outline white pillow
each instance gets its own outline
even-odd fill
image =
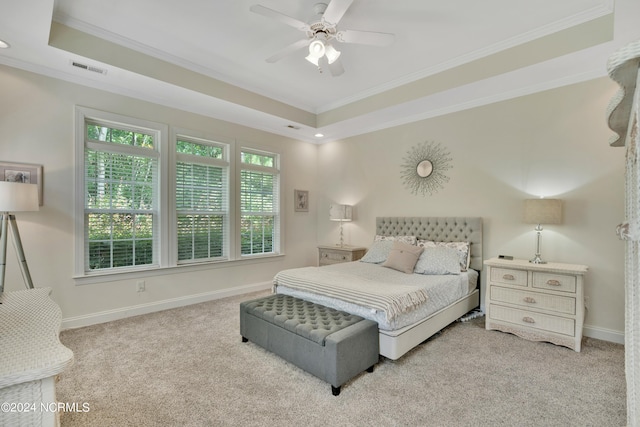
[[[435,246],[433,247],[425,247],[416,264],[414,272],[419,274],[432,275],[437,275],[460,274],[461,270],[459,254],[457,250],[453,248],[445,246]]]
[[[394,241],[390,240],[380,240],[374,242],[365,254],[360,260],[362,262],[379,264],[386,261],[392,249]]]
[[[469,268],[470,262],[470,246],[469,242],[439,242],[424,240],[418,240],[417,245],[425,248],[430,247],[443,246],[452,248],[458,251],[458,253],[460,264],[460,271],[465,271]]]

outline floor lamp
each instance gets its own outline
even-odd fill
[[[4,290],[8,232],[10,228],[12,232],[15,250],[18,257],[24,281],[27,288],[34,288],[25,257],[16,220],[12,212],[33,211],[37,211],[39,207],[38,188],[37,184],[29,184],[0,181],[0,212],[2,212],[0,234],[0,296]]]

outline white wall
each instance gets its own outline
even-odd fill
[[[254,289],[256,285],[268,288],[275,273],[281,269],[316,264],[316,184],[317,146],[281,137],[252,129],[53,79],[7,67],[0,66],[0,160],[44,165],[44,205],[39,212],[19,213],[17,217],[27,258],[35,286],[53,288],[52,298],[61,306],[66,327],[76,326],[203,300]],[[285,200],[284,225],[286,256],[257,262],[240,261],[202,270],[176,269],[145,277],[146,292],[137,293],[135,283],[138,278],[77,286],[73,278],[73,254],[74,104],[232,138],[277,149],[282,153],[283,171],[282,193]],[[5,291],[24,289],[13,247],[9,244]],[[310,190],[310,213],[295,213],[293,206],[293,188]]]
[[[527,259],[534,254],[534,226],[521,223],[522,200],[542,193],[564,199],[565,215],[563,224],[544,227],[542,255],[552,261],[584,264],[590,266],[585,286],[589,301],[585,334],[620,341],[624,328],[623,245],[614,234],[615,226],[624,219],[624,149],[609,147],[605,113],[609,100],[617,88],[609,79],[604,78],[356,137],[318,147],[271,134],[2,66],[0,72],[0,160],[44,164],[45,203],[40,212],[19,214],[18,221],[35,286],[52,286],[54,299],[61,305],[66,326],[75,326],[207,299],[266,286],[278,270],[317,263],[316,244],[338,242],[338,225],[328,220],[328,205],[333,202],[355,204],[356,220],[344,226],[347,243],[369,246],[373,237],[376,216],[480,216],[484,217],[485,258],[504,253]],[[254,263],[239,262],[200,271],[178,270],[145,278],[147,292],[137,293],[134,279],[78,286],[73,279],[73,109],[75,104],[276,147],[283,151],[286,257]],[[449,149],[453,159],[447,185],[433,196],[413,196],[402,184],[400,167],[409,148],[424,141],[436,141]],[[11,245],[8,256],[6,291],[23,289],[22,280]],[[310,190],[310,213],[294,213],[293,188]]]
[[[484,257],[488,258],[502,254],[528,259],[535,253],[535,226],[522,223],[522,200],[541,195],[561,198],[564,202],[564,220],[562,224],[544,226],[541,254],[550,261],[589,265],[586,286],[589,305],[584,334],[619,341],[623,339],[624,323],[624,244],[615,236],[615,226],[624,220],[624,149],[609,147],[608,140],[612,132],[606,127],[605,114],[608,103],[617,88],[608,78],[595,80],[355,137],[319,147],[319,170],[322,194],[318,206],[318,242],[331,243],[338,240],[338,226],[328,220],[328,205],[333,202],[356,204],[357,220],[344,226],[347,243],[368,246],[374,237],[376,216],[481,216],[484,220]],[[410,147],[425,141],[436,141],[451,152],[453,167],[446,174],[451,178],[442,190],[431,196],[412,195],[402,184],[401,166]]]

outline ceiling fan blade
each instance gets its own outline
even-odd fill
[[[354,0],[332,0],[328,5],[323,15],[322,19],[327,25],[331,26],[335,26],[340,21],[344,14],[350,6]]]
[[[387,46],[393,43],[396,35],[388,33],[373,32],[350,30],[344,30],[342,31],[338,31],[335,36],[337,41],[345,43],[352,43],[379,46]]]
[[[279,12],[261,5],[255,4],[250,7],[250,10],[253,12],[277,20],[302,31],[307,31],[310,29],[308,24],[304,22]]]
[[[288,46],[281,50],[277,53],[266,59],[267,63],[274,63],[294,52],[300,49],[309,45],[310,41],[309,39],[302,39]]]
[[[344,72],[344,68],[341,62],[340,57],[333,62],[334,63],[328,64],[328,67],[331,73],[334,77],[342,75]]]

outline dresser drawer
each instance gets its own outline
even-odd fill
[[[521,306],[558,312],[558,313],[574,315],[576,312],[576,298],[541,293],[529,292],[517,289],[495,286],[491,286],[490,291],[490,297],[492,301],[502,302]]]
[[[490,280],[493,282],[503,283],[508,284],[526,287],[527,285],[527,271],[525,270],[510,269],[504,268],[491,268],[491,275]]]
[[[553,290],[558,291],[576,293],[576,277],[567,275],[549,273],[539,272],[533,272],[533,279],[532,286],[535,288]]]
[[[353,257],[353,253],[346,251],[336,251],[327,249],[323,249],[320,253],[320,261],[327,264],[345,262],[352,261]]]
[[[490,304],[490,317],[493,319],[518,325],[526,328],[552,332],[569,336],[575,336],[575,320],[570,318],[566,318],[532,312],[527,310],[511,308],[498,305]]]

